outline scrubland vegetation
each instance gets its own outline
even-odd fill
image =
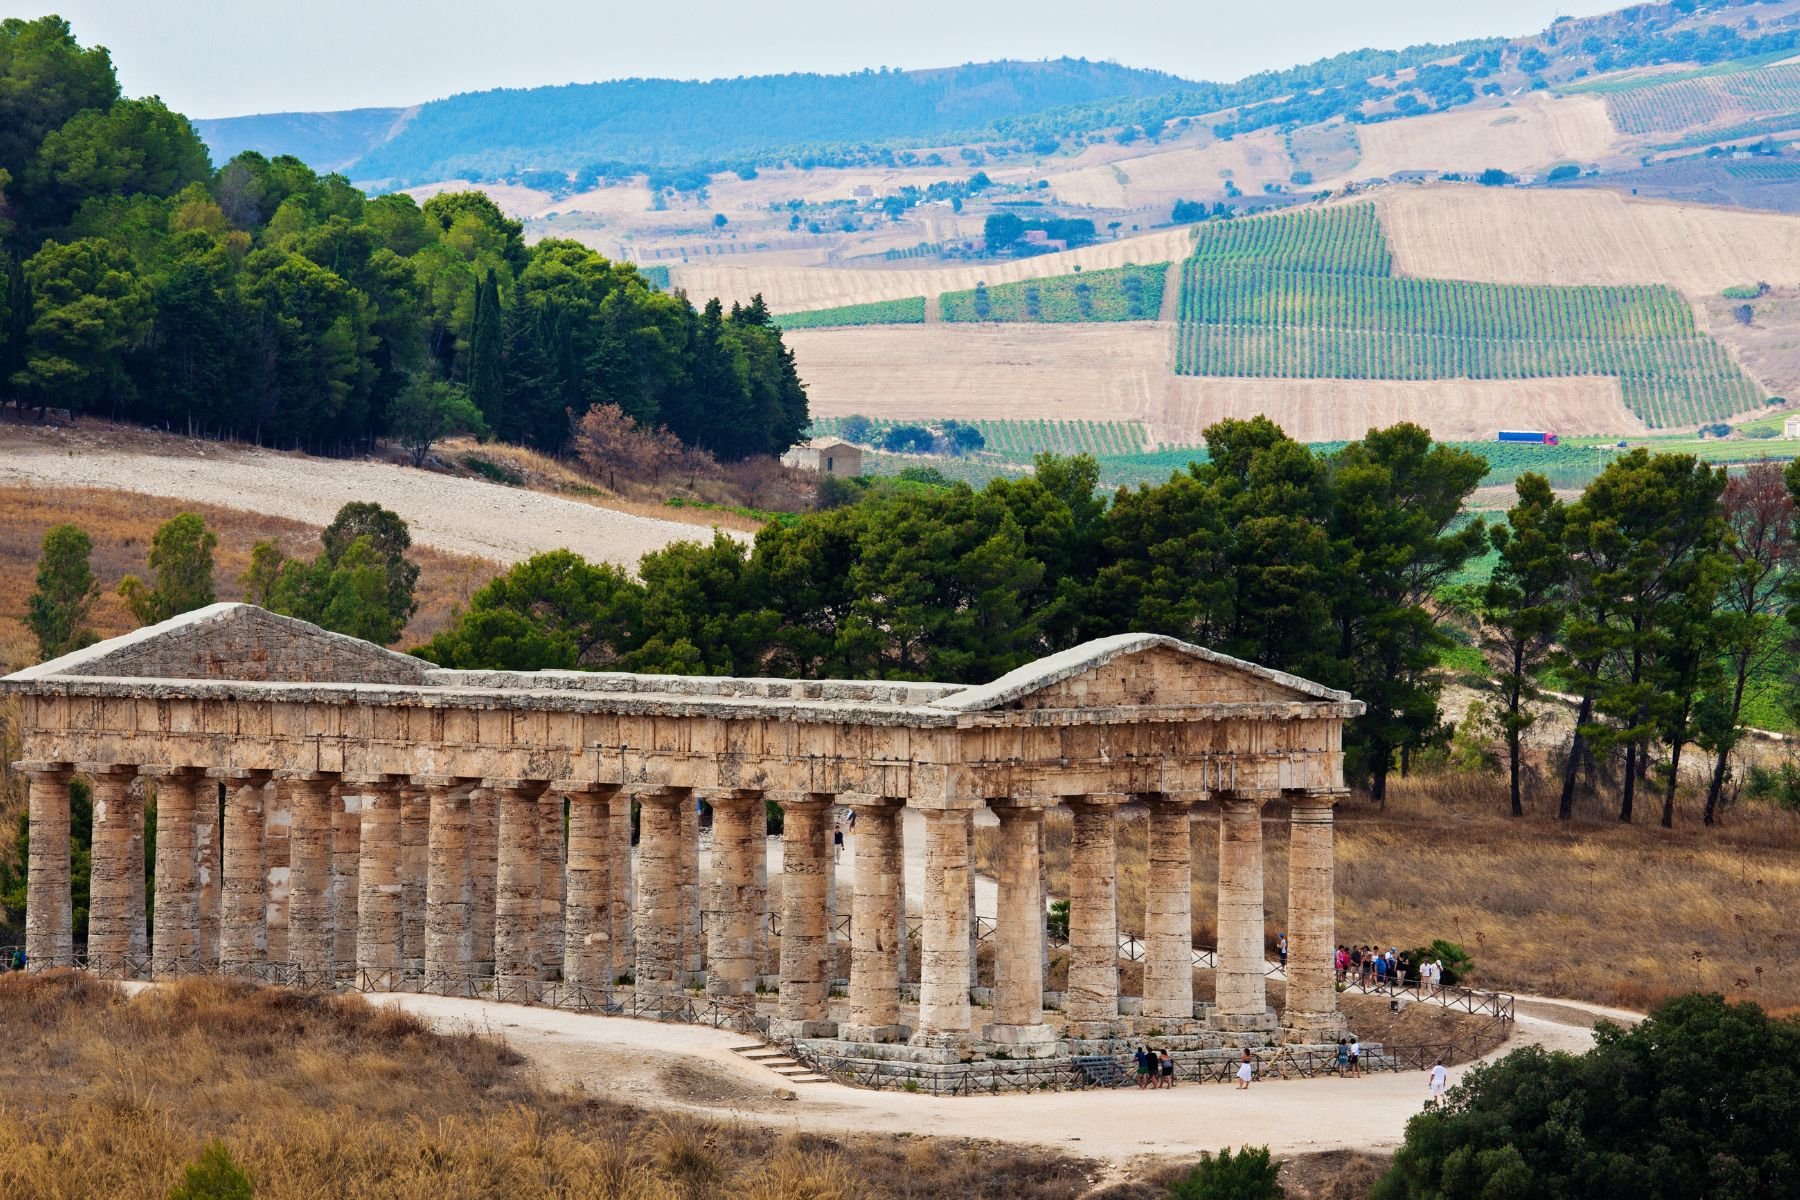
[[[764,1200],[909,1200],[948,1195],[1054,1200],[1079,1196],[1092,1186],[1093,1164],[1030,1150],[964,1141],[776,1134],[762,1125],[714,1123],[541,1088],[518,1054],[484,1035],[442,1036],[397,1011],[372,1007],[358,997],[298,993],[198,977],[126,997],[116,986],[63,974],[0,977],[0,1024],[9,1034],[9,1051],[0,1062],[0,1193],[12,1200],[105,1196],[128,1200],[163,1200],[210,1143],[221,1142],[264,1200],[340,1197],[350,1200],[537,1200],[696,1200],[719,1195]]]

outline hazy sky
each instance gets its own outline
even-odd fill
[[[1619,7],[1619,0],[1179,0],[1039,1],[1029,6],[966,0],[854,0],[847,4],[769,0],[642,0],[584,3],[579,0],[434,0],[430,4],[387,0],[61,0],[55,9],[70,20],[80,41],[109,47],[128,95],[158,94],[175,109],[197,117],[408,104],[464,91],[641,76],[700,78],[791,71],[835,72],[882,66],[916,68],[994,59],[1083,56],[1160,69],[1192,78],[1231,80],[1264,68],[1284,67],[1353,48],[1536,32],[1560,14],[1585,15]]]

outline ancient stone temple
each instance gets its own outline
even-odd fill
[[[104,975],[167,977],[217,969],[298,983],[423,990],[605,1008],[616,994],[742,998],[773,990],[771,1034],[951,1060],[984,1050],[1029,1059],[1152,1025],[1159,1034],[1319,1043],[1342,1031],[1333,979],[1333,804],[1342,791],[1341,727],[1363,707],[1343,693],[1161,636],[1123,635],[1090,642],[981,685],[449,670],[243,604],[218,604],[12,675],[0,685],[22,697],[30,828],[27,955],[34,970],[77,962],[71,914],[69,781],[80,774],[93,788],[92,882],[84,963]],[[1142,997],[1121,997],[1115,867],[1117,809],[1128,802],[1147,809],[1150,847]],[[1060,805],[1074,814],[1068,976],[1059,1019],[1046,1020],[1043,815]],[[1262,808],[1273,801],[1291,822],[1286,1010],[1277,1017],[1266,1003]],[[973,816],[984,807],[997,816],[1000,847],[994,981],[980,1022],[972,1004]],[[1220,824],[1215,1001],[1195,1003],[1189,824],[1199,818]],[[923,813],[922,934],[908,951],[904,909],[904,810]],[[835,1002],[830,906],[850,912],[847,986]],[[775,911],[764,832],[768,801],[785,811]],[[832,861],[833,812],[855,811],[852,855]],[[145,896],[145,795],[156,803],[153,896]],[[698,801],[711,813],[709,870],[700,870]],[[904,984],[907,953],[918,954],[919,985]]]

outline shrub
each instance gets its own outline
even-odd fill
[[[1555,182],[1577,178],[1581,170],[1576,164],[1559,164],[1551,169],[1547,177],[1548,181]]]
[[[1230,1148],[1223,1149],[1217,1157],[1205,1153],[1187,1176],[1172,1184],[1168,1192],[1168,1200],[1278,1200],[1286,1194],[1278,1181],[1279,1165],[1272,1161],[1267,1147],[1244,1147],[1234,1155]]]
[[[1514,177],[1507,172],[1498,168],[1490,168],[1483,171],[1478,178],[1478,182],[1483,186],[1495,187],[1507,185],[1514,181]]]
[[[931,431],[919,425],[898,425],[889,430],[882,440],[882,449],[892,453],[928,453],[933,447],[935,439]]]
[[[1750,798],[1773,803],[1784,810],[1800,812],[1800,766],[1792,762],[1784,762],[1775,767],[1754,765],[1749,768],[1744,791]]]
[[[1457,986],[1473,971],[1474,963],[1462,945],[1441,939],[1435,939],[1427,946],[1414,948],[1406,952],[1409,962],[1414,964],[1415,975],[1418,966],[1435,959],[1443,966],[1442,983],[1446,986]]]
[[[169,1190],[168,1200],[251,1200],[254,1194],[253,1182],[247,1172],[236,1164],[228,1150],[222,1143],[215,1141],[208,1144],[197,1161],[186,1168],[184,1181]]]

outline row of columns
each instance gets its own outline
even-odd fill
[[[279,961],[304,979],[331,977],[352,962],[369,988],[394,988],[408,971],[422,971],[426,987],[468,984],[474,963],[491,961],[499,999],[535,999],[548,979],[600,993],[629,971],[640,995],[672,995],[702,984],[716,998],[753,995],[761,966],[767,872],[762,791],[706,792],[714,813],[711,919],[702,935],[696,792],[678,787],[637,793],[641,823],[635,898],[632,889],[629,799],[612,786],[545,780],[383,776],[353,781],[320,774],[236,773],[228,779],[221,835],[215,782],[197,769],[146,767],[158,794],[153,969],[158,976]],[[952,1046],[972,1040],[970,991],[976,957],[971,810],[926,810],[921,983],[916,1031],[901,1025],[905,897],[900,798],[857,796],[848,1019],[841,1030],[830,1018],[831,959],[828,928],[832,793],[772,794],[786,812],[776,1035]],[[1046,946],[1041,807],[993,799],[1001,843],[994,1004],[982,1040],[1023,1046],[1054,1039],[1042,1016]],[[1063,1006],[1071,1038],[1120,1033],[1115,812],[1126,796],[1063,796],[1073,813],[1069,978]],[[1274,1029],[1265,994],[1262,825],[1259,800],[1229,796],[1220,801],[1217,975],[1211,1028],[1232,1033]],[[1333,975],[1333,851],[1330,797],[1294,797],[1291,809],[1288,1002],[1282,1023],[1291,1040],[1327,1041],[1340,1029]],[[1190,799],[1150,795],[1143,1015],[1173,1032],[1194,1020],[1191,923]],[[93,768],[95,818],[89,955],[102,970],[144,958],[143,800],[132,790],[133,767]],[[67,766],[36,764],[30,770],[31,841],[27,953],[37,966],[71,962]]]

